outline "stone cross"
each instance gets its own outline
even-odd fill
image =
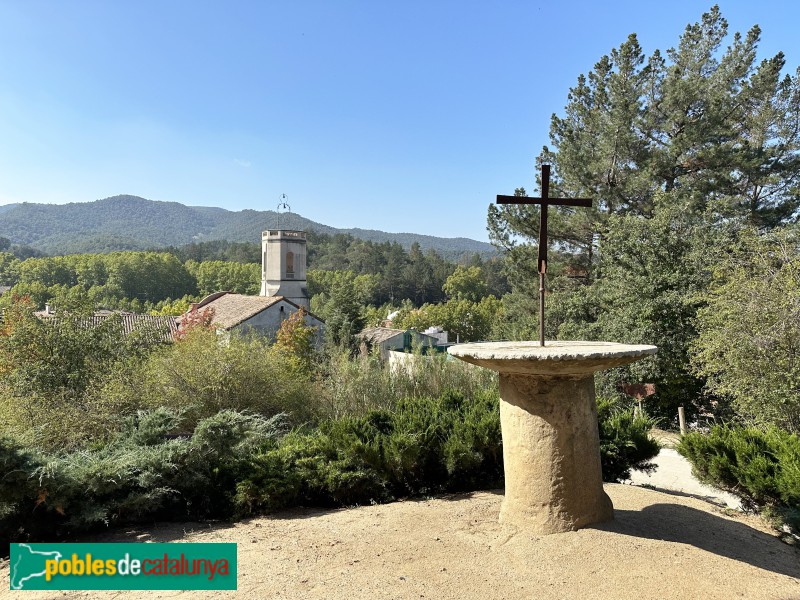
[[[537,265],[539,276],[539,310],[540,332],[540,346],[545,346],[544,321],[544,295],[545,291],[544,280],[547,268],[547,229],[548,205],[591,207],[592,199],[585,199],[549,198],[549,187],[550,165],[541,166],[541,188],[542,194],[541,198],[497,195],[496,204],[541,204],[538,255]]]

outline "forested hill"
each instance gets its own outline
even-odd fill
[[[130,195],[122,195],[92,202],[57,205],[25,203],[0,207],[0,237],[8,238],[12,243],[28,245],[50,254],[64,254],[157,248],[213,240],[226,240],[234,242],[259,242],[263,230],[277,227],[301,230],[309,229],[328,234],[349,233],[355,237],[376,242],[395,241],[407,248],[416,241],[423,250],[433,249],[445,256],[457,256],[467,253],[494,254],[494,249],[490,244],[465,238],[445,238],[409,233],[389,233],[381,231],[356,229],[338,229],[312,221],[297,214],[247,210],[233,212],[220,208],[187,206],[179,203],[154,201]]]

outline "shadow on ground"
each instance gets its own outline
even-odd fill
[[[597,529],[630,536],[687,544],[718,555],[749,564],[758,568],[800,579],[800,552],[794,547],[782,543],[777,537],[764,533],[745,524],[683,505],[671,504],[653,504],[640,511],[615,510],[615,521],[592,526]]]
[[[721,509],[725,509],[729,506],[715,496],[698,494],[682,491],[674,490],[659,486],[650,484],[632,483],[633,486],[655,491],[670,495],[695,499],[703,501],[713,505]]]

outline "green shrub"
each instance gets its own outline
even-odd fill
[[[199,421],[190,437],[168,438],[182,424],[182,415],[166,407],[125,418],[120,433],[105,442],[67,453],[47,455],[26,451],[18,440],[0,439],[0,538],[10,540],[46,539],[82,532],[106,524],[156,519],[226,518],[300,505],[329,507],[390,501],[398,497],[501,487],[503,479],[502,444],[497,393],[489,389],[470,398],[451,390],[437,397],[407,398],[397,402],[394,408],[323,421],[318,427],[305,426],[283,436],[286,422],[282,414],[271,419],[226,409]],[[647,434],[648,422],[603,402],[599,403],[602,464],[606,481],[626,477],[631,468],[649,468],[647,461],[658,452],[658,446]]]
[[[43,457],[24,448],[18,441],[8,437],[0,437],[0,540],[10,540],[15,539],[23,533],[21,519],[25,513],[36,512],[44,498],[40,497],[38,483],[32,475],[43,466]],[[0,543],[0,556],[7,549]]]
[[[44,449],[71,449],[79,447],[90,441],[105,440],[118,429],[119,416],[133,413],[144,404],[138,390],[123,399],[107,392],[115,381],[128,381],[148,355],[162,347],[163,332],[145,325],[130,333],[126,333],[122,318],[114,315],[91,327],[87,326],[86,315],[80,312],[62,313],[50,320],[41,320],[33,314],[31,304],[17,299],[5,312],[0,328],[0,434],[10,435],[33,447]]]
[[[691,462],[695,472],[700,479],[722,489],[727,490],[741,497],[746,508],[763,510],[797,516],[800,506],[800,440],[798,436],[774,427],[768,428],[715,426],[708,434],[692,433],[683,436],[677,450]],[[800,525],[799,519],[795,526]]]
[[[391,500],[378,473],[358,458],[354,452],[336,448],[331,437],[318,431],[304,433],[295,432],[285,437],[277,448],[268,448],[252,457],[246,478],[237,484],[236,503],[239,514],[250,514],[298,505],[338,506]]]
[[[313,432],[296,432],[284,438],[277,447],[270,447],[254,456],[246,479],[238,484],[236,501],[240,513],[249,514],[297,504],[335,506],[387,501],[397,497],[500,487],[503,480],[502,444],[497,394],[485,392],[470,400],[459,393],[450,391],[437,398],[408,398],[397,403],[395,409],[374,411],[362,417],[345,417],[324,422]],[[602,466],[604,481],[617,481],[627,478],[632,468],[648,470],[655,467],[648,461],[659,453],[658,443],[648,435],[652,422],[605,401],[599,404]]]
[[[601,462],[604,481],[613,482],[629,479],[632,468],[648,472],[656,468],[649,460],[658,455],[660,448],[658,442],[648,434],[655,424],[652,419],[634,413],[633,409],[625,408],[617,401],[609,399],[598,399],[598,418],[600,441]]]
[[[199,422],[191,438],[166,439],[165,435],[179,422],[179,416],[163,408],[149,413],[141,413],[127,421],[125,430],[109,443],[95,448],[48,456],[26,452],[18,442],[9,438],[0,439],[0,539],[15,540],[46,538],[85,531],[102,524],[130,522],[146,518],[183,519],[230,515],[236,482],[244,477],[243,469],[254,449],[270,443],[282,434],[282,415],[271,419],[224,410]]]
[[[300,503],[327,506],[348,505],[387,501],[396,497],[498,486],[502,480],[502,450],[496,396],[488,392],[469,402],[460,393],[449,392],[437,398],[410,398],[399,402],[394,410],[373,411],[362,417],[347,417],[323,422],[315,432],[287,435],[278,446],[254,456],[249,477],[237,487],[237,502],[241,512],[247,513]]]
[[[295,363],[286,360],[278,349],[269,345],[268,341],[262,338],[233,335],[227,340],[223,340],[212,331],[195,328],[185,338],[160,352],[152,354],[135,372],[121,372],[98,393],[111,401],[127,406],[135,402],[152,409],[164,405],[183,414],[184,426],[190,431],[200,420],[227,409],[249,412],[268,417],[281,413],[287,414],[293,423],[299,424],[313,418],[317,412],[316,389],[308,374],[297,369]]]
[[[66,321],[73,328],[52,329],[31,316],[32,321],[19,321],[26,327],[41,334],[35,345],[36,354],[42,354],[45,346],[51,355],[30,359],[17,347],[29,338],[21,324],[13,336],[0,335],[0,360],[7,356],[6,347],[14,349],[21,367],[0,363],[0,434],[11,435],[27,445],[47,451],[72,450],[107,441],[119,432],[120,421],[140,411],[165,406],[181,414],[184,431],[192,431],[199,421],[229,409],[269,417],[283,412],[296,425],[316,418],[319,412],[317,386],[304,366],[296,360],[287,360],[284,350],[263,339],[235,336],[223,341],[213,332],[196,328],[184,340],[168,346],[148,346],[125,358],[119,350],[114,360],[97,358],[106,351],[98,345],[91,353],[83,346],[90,333],[109,345],[120,336],[130,348],[137,342],[134,335],[124,336],[118,331],[100,336],[100,327],[84,332],[79,327],[79,321]],[[82,375],[81,384],[73,389],[67,386],[76,372]],[[62,359],[63,354],[75,354],[74,360]],[[109,319],[104,325],[118,323],[118,319]],[[79,356],[73,348],[82,348]],[[93,371],[86,375],[91,364]]]
[[[706,390],[720,400],[731,401],[737,415],[756,425],[773,425],[800,434],[800,363],[797,359],[797,350],[800,339],[800,232],[795,226],[765,233],[750,229],[743,230],[737,238],[737,244],[723,255],[724,259],[715,267],[713,283],[703,297],[707,305],[698,311],[696,322],[698,335],[692,344],[692,366],[700,376],[706,378]]]

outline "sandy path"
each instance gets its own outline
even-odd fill
[[[702,483],[693,476],[691,463],[672,448],[662,448],[653,462],[659,467],[652,473],[648,474],[641,471],[632,471],[630,481],[636,485],[649,485],[657,490],[679,492],[719,505],[738,510],[742,510],[742,502],[738,497]]]
[[[488,492],[437,499],[328,511],[299,509],[272,516],[229,525],[166,525],[135,531],[122,531],[96,539],[100,541],[238,541],[239,592],[216,592],[215,596],[253,598],[375,599],[379,598],[582,599],[743,598],[800,599],[800,551],[779,541],[755,519],[727,518],[712,505],[699,500],[631,486],[614,484],[605,486],[616,507],[614,522],[570,533],[536,537],[496,522],[502,495]],[[55,598],[209,598],[210,592],[70,592],[66,593],[20,592],[28,599]],[[6,564],[0,571],[5,582],[9,581]]]

